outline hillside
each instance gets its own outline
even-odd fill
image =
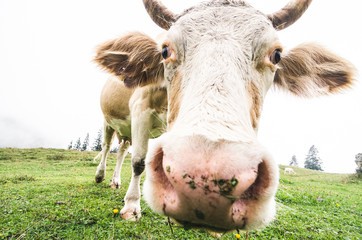
[[[117,214],[113,215],[113,209],[121,209],[131,174],[130,156],[128,156],[123,164],[121,189],[115,190],[107,187],[115,166],[115,154],[110,154],[108,163],[106,180],[100,184],[95,183],[94,176],[98,164],[92,162],[95,152],[80,152],[72,150],[50,149],[0,149],[0,239],[214,239],[211,235],[201,230],[186,230],[180,226],[173,226],[173,235],[167,223],[167,219],[152,212],[145,202],[141,202],[143,218],[136,223],[124,221]],[[260,231],[253,231],[248,233],[249,239],[362,239],[361,201],[362,201],[361,181],[349,175],[343,174],[331,174],[298,168],[293,168],[297,175],[283,175],[284,166],[280,166],[281,173],[279,189],[277,193],[278,213],[274,222],[266,228]],[[235,233],[222,234],[221,239],[235,239]]]

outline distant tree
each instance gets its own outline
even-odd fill
[[[79,137],[75,144],[73,148],[74,149],[80,151],[81,149],[81,141]]]
[[[81,151],[86,151],[88,147],[89,143],[89,134],[88,132],[83,142],[81,149]]]
[[[362,177],[362,153],[358,153],[355,157],[355,162],[357,166],[356,171],[356,172],[358,176],[358,177]]]
[[[72,149],[73,145],[73,141],[71,141],[68,146],[67,148],[68,150]]]
[[[98,134],[95,140],[94,141],[93,145],[91,149],[93,151],[101,151],[102,149],[102,131],[101,128],[98,132]]]
[[[298,164],[297,159],[295,155],[293,155],[291,160],[289,164],[291,166],[298,166]]]
[[[117,153],[119,149],[119,146],[112,148],[110,152],[113,153]]]
[[[310,148],[305,160],[304,165],[305,168],[314,170],[323,171],[322,166],[322,161],[318,156],[318,151],[317,149],[313,144]]]

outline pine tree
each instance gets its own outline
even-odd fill
[[[289,164],[291,166],[298,166],[298,164],[297,159],[295,155],[293,155],[291,160]]]
[[[89,143],[89,134],[88,132],[83,142],[83,144],[81,148],[81,151],[86,151],[88,147]]]
[[[322,166],[322,161],[318,156],[318,152],[317,148],[313,145],[312,145],[306,157],[306,159],[304,165],[305,168],[315,170],[323,171]]]
[[[79,137],[75,144],[73,148],[74,149],[80,151],[81,149],[81,141]]]
[[[70,150],[72,149],[73,145],[73,141],[71,141],[68,146],[67,149]]]
[[[117,153],[119,149],[119,146],[112,148],[110,152],[113,153]]]
[[[101,151],[102,149],[102,132],[101,128],[98,132],[98,134],[95,140],[94,141],[93,145],[91,149],[93,150],[91,151]]]

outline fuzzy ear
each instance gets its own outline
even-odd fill
[[[311,43],[307,43],[298,46],[290,51],[285,55],[283,55],[281,60],[278,64],[278,68],[275,75],[274,82],[278,87],[285,89],[296,95],[307,97],[318,96],[336,93],[342,90],[350,87],[355,79],[355,68],[347,61],[334,54],[317,44]]]
[[[97,48],[97,52],[94,61],[103,68],[114,75],[121,77],[127,87],[133,87],[146,85],[152,83],[157,83],[163,80],[164,69],[163,68],[161,51],[158,49],[157,44],[153,39],[144,34],[138,32],[134,32],[113,40],[107,42],[101,45]]]

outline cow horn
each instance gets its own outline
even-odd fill
[[[173,13],[165,7],[162,3],[157,0],[143,0],[144,6],[151,18],[157,25],[166,30],[168,30],[175,21],[175,14]]]
[[[306,11],[312,0],[295,0],[290,2],[280,10],[272,14],[269,14],[268,17],[272,22],[273,26],[276,30],[281,30],[286,28],[291,25],[299,19],[304,13]]]

